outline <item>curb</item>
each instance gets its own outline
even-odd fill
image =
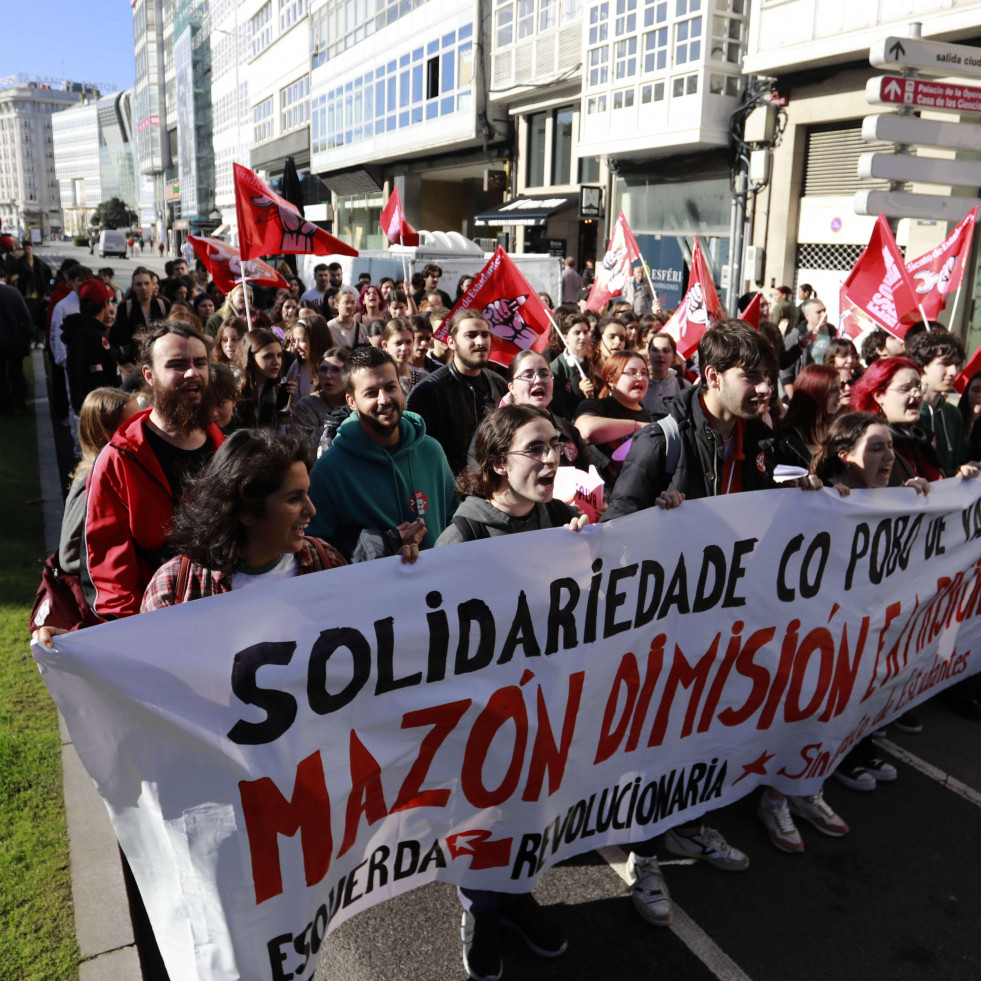
[[[63,785],[69,845],[75,931],[80,954],[79,981],[143,981],[117,842],[107,811],[73,746],[63,719],[59,714]],[[50,554],[58,546],[63,507],[58,466],[46,387],[43,353],[36,349],[32,352],[36,428],[44,522],[45,551]]]

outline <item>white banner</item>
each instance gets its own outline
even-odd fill
[[[549,865],[600,845],[635,842],[737,799],[764,783],[792,793],[814,793],[856,741],[929,695],[977,671],[981,573],[981,483],[952,480],[933,485],[926,501],[907,488],[838,494],[780,490],[686,503],[676,512],[647,511],[575,534],[564,528],[480,541],[424,553],[415,567],[387,559],[194,602],[58,638],[60,649],[33,651],[79,753],[103,797],[135,874],[171,977],[186,979],[308,978],[327,932],[361,909],[438,878],[480,889],[528,891]]]

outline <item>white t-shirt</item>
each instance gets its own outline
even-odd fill
[[[675,371],[671,370],[664,380],[650,379],[648,390],[641,402],[642,406],[653,413],[665,412],[665,403],[680,392],[690,387],[690,383],[686,381],[682,382]]]
[[[284,553],[274,565],[262,572],[254,573],[247,573],[240,570],[231,576],[231,587],[232,591],[251,586],[295,577],[298,569],[296,554]]]

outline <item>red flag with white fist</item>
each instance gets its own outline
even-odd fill
[[[419,232],[406,220],[404,211],[397,188],[394,188],[388,201],[380,216],[380,223],[382,230],[389,242],[407,247],[418,246],[420,242]]]
[[[358,256],[358,251],[304,218],[295,206],[274,192],[255,173],[239,164],[233,163],[235,200],[241,259],[246,260],[256,257],[281,254],[302,254]]]
[[[851,303],[884,329],[898,338],[903,339],[910,323],[904,321],[911,314],[919,320],[918,298],[891,229],[883,214],[879,214],[868,245],[857,259],[841,289]]]
[[[957,290],[962,281],[966,262],[970,252],[978,210],[976,205],[944,241],[925,254],[905,264],[913,283],[914,289],[923,311],[928,318],[936,319],[940,311],[945,308],[947,295]]]
[[[621,210],[614,225],[607,251],[600,265],[596,270],[595,279],[588,298],[586,308],[591,311],[597,312],[603,309],[610,300],[620,296],[631,277],[634,262],[644,263],[639,247],[625,216]]]
[[[451,317],[459,309],[477,309],[489,324],[492,337],[491,360],[506,366],[519,351],[529,349],[541,352],[547,348],[551,326],[549,315],[537,294],[525,279],[502,247],[498,247],[495,253],[473,281],[470,287],[454,305],[435,336],[445,342],[448,335]]]
[[[690,268],[688,289],[680,305],[661,331],[674,338],[679,352],[687,360],[697,348],[700,338],[713,321],[725,319],[724,310],[716,292],[713,280],[696,237]]]
[[[271,266],[259,259],[242,260],[238,249],[223,241],[207,237],[200,237],[188,234],[187,238],[219,289],[227,295],[233,288],[245,279],[251,284],[264,287],[289,289],[289,284],[285,278]]]

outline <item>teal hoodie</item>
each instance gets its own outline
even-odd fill
[[[415,413],[404,411],[400,423],[401,442],[391,453],[364,434],[356,413],[342,423],[331,446],[317,461],[310,474],[310,496],[318,512],[309,525],[308,534],[330,541],[339,535],[352,529],[384,531],[420,516],[425,519],[426,533],[420,548],[431,548],[454,512],[456,504],[454,479],[441,446],[426,434],[424,420]]]

